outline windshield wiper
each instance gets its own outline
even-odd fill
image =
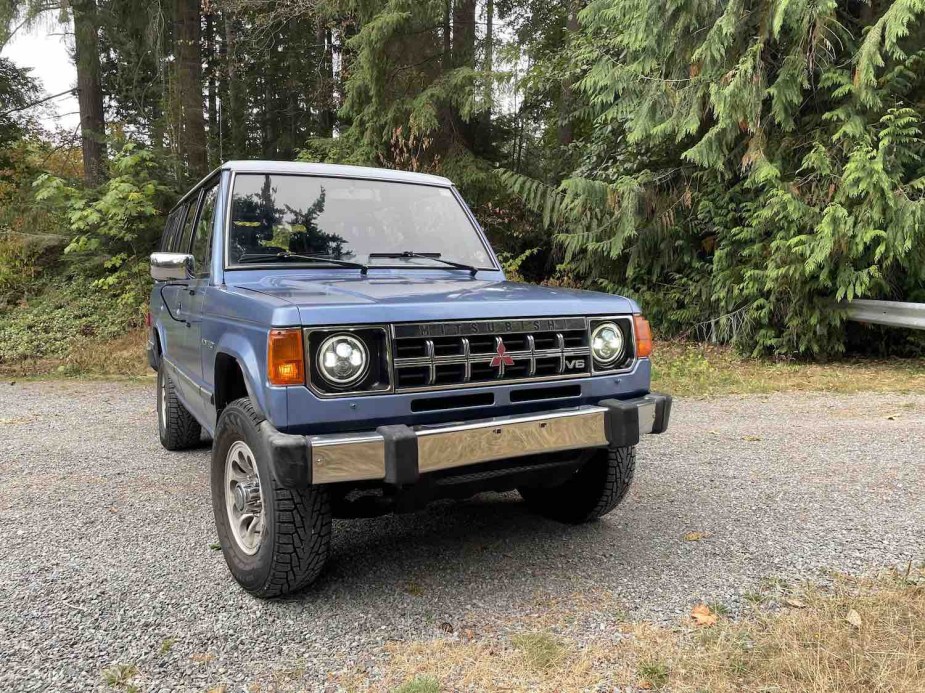
[[[366,275],[369,269],[367,265],[361,263],[321,256],[313,255],[305,255],[288,252],[280,252],[278,253],[248,253],[244,254],[238,258],[237,263],[243,264],[253,262],[259,262],[276,259],[287,260],[294,260],[314,262],[323,262],[333,264],[337,266],[360,269],[361,275]]]
[[[404,251],[400,252],[380,253],[369,253],[368,259],[379,258],[418,258],[435,260],[448,266],[469,271],[471,276],[475,277],[479,269],[475,266],[448,260],[442,258],[440,253],[419,253],[411,251]]]

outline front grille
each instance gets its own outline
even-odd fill
[[[398,324],[393,327],[393,359],[394,385],[397,390],[431,389],[538,379],[546,380],[587,375],[591,372],[588,324],[584,317]]]

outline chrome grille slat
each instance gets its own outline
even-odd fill
[[[393,333],[393,372],[396,391],[419,391],[535,380],[550,380],[591,375],[591,356],[587,318],[550,318],[395,325]],[[401,353],[415,355],[399,357]]]
[[[527,351],[509,351],[505,353],[515,359],[524,358],[542,358],[566,356],[590,356],[590,349],[586,347],[569,347],[571,348]],[[470,363],[489,362],[493,361],[494,355],[484,354],[476,354],[468,357],[462,356],[433,356],[433,364],[462,364],[468,360]],[[425,367],[431,365],[431,358],[424,356],[422,357],[408,357],[395,359],[395,365],[400,366],[414,366]]]
[[[425,349],[427,361],[429,369],[428,380],[428,385],[433,385],[436,380],[436,364],[434,363],[435,355],[435,349],[433,340],[427,339],[425,342]]]
[[[463,356],[465,360],[464,369],[464,383],[470,382],[471,378],[471,362],[469,361],[470,353],[470,343],[468,338],[464,337],[460,339],[463,349]]]
[[[536,361],[535,338],[533,334],[527,334],[527,340],[529,347],[530,357],[528,377],[534,377],[536,372]]]

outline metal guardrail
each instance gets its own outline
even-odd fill
[[[841,302],[839,306],[846,310],[849,319],[853,321],[904,328],[925,330],[925,303],[918,303],[872,300],[855,300],[850,302]]]

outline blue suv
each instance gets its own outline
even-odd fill
[[[434,499],[465,497],[483,491],[519,491],[530,509],[568,524],[586,522],[610,512],[626,494],[632,479],[640,434],[664,432],[669,420],[671,397],[650,393],[650,329],[633,300],[613,295],[509,282],[473,215],[449,180],[430,175],[360,167],[254,161],[226,163],[200,183],[170,212],[159,253],[151,255],[149,363],[156,370],[160,440],[169,451],[198,445],[204,431],[212,440],[211,489],[218,536],[228,567],[241,586],[258,597],[280,596],[304,588],[320,574],[329,550],[332,519],[414,511]]]

